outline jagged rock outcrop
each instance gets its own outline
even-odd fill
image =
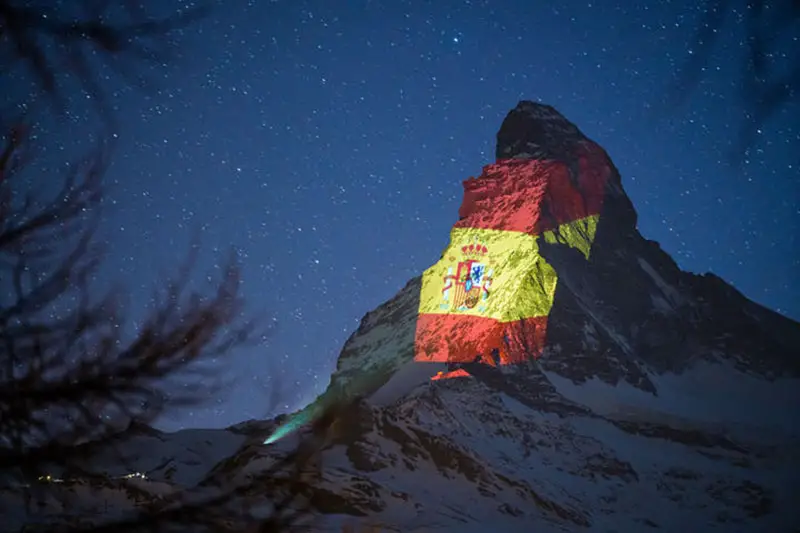
[[[474,320],[457,324],[491,324],[468,342],[450,338],[468,329],[435,330],[437,340],[421,334],[420,317],[424,309],[437,309],[425,302],[425,279],[448,284],[448,272],[431,270],[411,280],[396,296],[366,315],[344,346],[327,390],[307,409],[278,421],[282,428],[294,422],[293,430],[337,404],[352,406],[333,426],[332,441],[323,453],[321,478],[305,488],[321,521],[334,528],[346,523],[377,524],[389,531],[484,531],[489,523],[494,531],[798,531],[795,498],[800,485],[800,324],[755,304],[714,275],[682,272],[668,254],[638,233],[636,213],[609,155],[552,107],[523,101],[507,115],[497,135],[497,162],[484,167],[481,177],[465,181],[465,200],[455,227],[497,231],[497,224],[526,235],[524,255],[508,252],[493,278],[483,270],[473,279],[450,277],[465,284],[460,301],[441,311]],[[284,440],[271,447],[252,444],[271,435],[276,426],[253,423],[230,430],[253,441],[245,453],[219,462],[211,471],[219,478],[245,476],[286,451]],[[503,292],[500,270],[512,264],[536,283],[510,282],[505,301],[528,311],[518,320],[490,307],[492,299]],[[514,332],[529,316],[536,335]],[[496,315],[491,323],[476,315],[481,304]],[[485,243],[476,241],[476,254],[486,254]],[[485,357],[499,339],[504,342],[491,357]],[[477,286],[474,300],[464,297]]]

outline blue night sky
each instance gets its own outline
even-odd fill
[[[204,248],[197,271],[213,273],[231,246],[240,251],[248,312],[264,314],[275,326],[265,344],[237,351],[220,362],[237,384],[227,395],[169,417],[163,427],[222,426],[251,418],[266,418],[270,390],[281,392],[280,412],[301,407],[325,388],[341,347],[365,313],[391,297],[411,278],[435,262],[445,246],[461,200],[461,182],[494,160],[495,135],[506,113],[522,98],[551,104],[608,151],[639,214],[640,233],[659,243],[686,271],[716,273],[753,300],[800,320],[800,180],[800,114],[797,103],[783,109],[764,125],[740,169],[726,159],[744,115],[736,84],[743,52],[742,23],[730,16],[702,81],[685,106],[656,113],[688,52],[700,13],[695,2],[581,2],[485,1],[285,1],[225,1],[206,18],[178,32],[181,53],[165,67],[142,69],[155,81],[149,92],[126,87],[112,71],[100,71],[120,126],[114,161],[109,171],[108,213],[102,230],[110,250],[99,280],[119,280],[130,290],[132,308],[146,306],[157,281],[176,269],[198,231]],[[69,116],[58,120],[42,119],[39,139],[50,165],[63,164],[67,153],[87,147],[92,116],[85,96],[73,91]],[[27,87],[22,69],[14,74],[15,87]],[[790,48],[772,60],[792,62]]]

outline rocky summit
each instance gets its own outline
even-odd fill
[[[321,454],[319,476],[302,487],[321,529],[338,530],[348,524],[388,531],[515,532],[586,531],[619,532],[660,531],[800,531],[797,498],[800,490],[800,325],[749,300],[716,275],[682,272],[668,254],[637,231],[637,214],[607,153],[552,107],[524,100],[508,113],[497,135],[496,161],[484,167],[479,177],[464,181],[464,199],[443,255],[384,304],[367,314],[344,345],[326,391],[304,410],[269,422],[249,422],[224,430],[189,430],[174,434],[143,435],[129,448],[150,482],[162,487],[194,485],[209,476],[219,480],[251,475],[284,454],[304,426],[344,405],[348,408],[332,418],[332,433]]]

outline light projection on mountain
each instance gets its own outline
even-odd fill
[[[414,359],[419,362],[454,363],[483,363],[493,366],[518,363],[539,356],[544,348],[548,316],[553,305],[558,278],[556,272],[539,253],[540,242],[564,244],[578,250],[588,260],[594,239],[603,199],[606,177],[591,168],[607,168],[603,165],[590,165],[583,157],[576,173],[560,162],[532,160],[506,160],[484,167],[481,178],[464,181],[465,194],[458,221],[451,231],[449,245],[438,262],[423,273],[418,317],[416,326]],[[438,373],[435,379],[464,376],[465,372]]]
[[[548,318],[555,299],[558,277],[556,270],[540,255],[540,248],[547,244],[567,245],[588,261],[598,224],[609,169],[603,152],[588,150],[577,156],[576,164],[569,166],[561,162],[519,159],[502,160],[484,167],[481,177],[464,181],[464,199],[459,210],[459,220],[451,230],[449,244],[438,262],[423,272],[414,333],[414,362],[455,363],[457,367],[440,371],[430,378],[435,381],[470,376],[469,370],[458,365],[478,362],[493,366],[516,364],[541,355],[545,344]],[[298,430],[324,413],[340,396],[326,391],[326,395],[277,429],[265,442],[271,444]],[[350,382],[338,391],[363,390],[371,374],[365,371],[361,384]]]

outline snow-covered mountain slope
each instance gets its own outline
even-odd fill
[[[421,380],[402,396],[383,406],[361,401],[348,413],[351,423],[341,424],[321,458],[321,477],[304,489],[316,505],[318,528],[336,531],[346,524],[377,525],[396,531],[482,531],[489,523],[498,531],[623,531],[681,531],[690,524],[704,531],[791,531],[797,520],[795,497],[800,491],[800,437],[791,423],[792,413],[784,409],[785,418],[745,423],[727,407],[719,408],[719,418],[681,406],[670,393],[637,403],[638,389],[615,387],[596,381],[578,385],[552,382],[537,369],[508,375],[439,380]],[[146,473],[148,480],[135,480],[136,492],[121,486],[106,486],[90,497],[86,484],[73,484],[74,501],[96,501],[101,493],[106,516],[111,501],[123,511],[129,503],[175,491],[178,480],[198,479],[215,467],[213,476],[235,482],[266,468],[292,445],[284,441],[273,447],[257,443],[273,426],[243,425],[240,431],[251,435],[244,459],[216,461],[239,435],[227,430],[192,430],[160,436],[160,451],[142,449],[142,443],[131,443],[130,449],[140,451],[142,466],[155,464],[171,448],[171,469],[159,467]],[[197,449],[200,442],[210,445],[206,463],[183,447]],[[667,376],[655,386],[675,390],[676,376]],[[618,399],[641,407],[629,411],[613,404]],[[747,391],[750,376],[733,374]],[[700,393],[686,381],[680,393]],[[719,391],[722,398],[730,389]]]
[[[787,426],[794,414],[786,412],[781,424],[740,425],[736,417],[708,419],[706,414],[687,411],[670,396],[651,398],[639,412],[616,408],[604,399],[634,394],[600,382],[553,387],[568,390],[574,402],[556,392],[545,391],[552,383],[535,369],[511,375],[424,381],[389,405],[358,404],[351,416],[360,422],[340,430],[322,458],[322,479],[309,489],[316,494],[322,523],[334,527],[355,519],[358,523],[392,525],[402,531],[482,531],[490,524],[498,531],[628,531],[680,531],[690,525],[704,531],[789,531],[797,521],[795,495],[800,493],[800,437]],[[259,468],[255,459],[227,473],[232,476]],[[666,377],[664,388],[674,387],[674,377]],[[259,455],[273,454],[269,447],[262,447]],[[740,374],[741,384],[746,387],[749,377]]]
[[[751,302],[717,276],[684,273],[657,244],[639,235],[635,212],[610,157],[551,107],[522,101],[509,114],[498,133],[497,163],[487,166],[479,179],[465,181],[465,201],[452,236],[454,243],[464,225],[484,231],[498,220],[528,238],[529,250],[495,263],[490,285],[482,269],[473,280],[429,269],[364,318],[344,346],[327,390],[304,410],[272,422],[250,422],[225,430],[146,435],[124,446],[138,456],[137,467],[158,490],[174,490],[208,475],[221,482],[245,479],[268,467],[289,451],[298,433],[269,445],[262,444],[278,427],[295,429],[325,413],[335,412],[331,441],[322,453],[319,477],[302,485],[321,529],[335,531],[346,524],[377,525],[388,531],[615,531],[800,531],[796,496],[800,489],[800,324]],[[449,280],[488,294],[457,310],[439,311],[454,327],[421,332],[421,311],[432,307],[422,294],[447,294]],[[517,321],[478,316],[474,304],[503,292],[502,282],[521,288],[507,300],[524,311],[531,294],[542,299],[517,323],[539,329],[508,340]],[[458,352],[466,345],[482,349],[500,338],[508,350],[473,360]],[[539,274],[540,286],[524,287],[500,271],[511,264],[522,272]],[[97,465],[116,475],[119,469],[104,458]],[[488,251],[478,242],[472,258]],[[485,326],[486,339],[469,324]]]

